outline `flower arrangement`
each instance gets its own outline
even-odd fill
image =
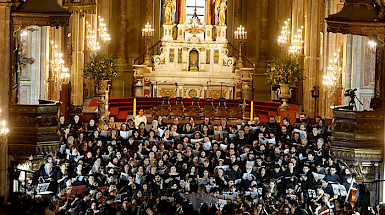
[[[85,65],[83,72],[84,77],[88,77],[97,81],[106,80],[112,80],[116,79],[118,70],[118,65],[117,67],[118,60],[114,58],[111,57],[113,56],[106,57],[103,55],[95,55],[94,57],[93,55]]]
[[[274,85],[286,84],[290,85],[295,83],[304,79],[303,74],[302,75],[303,70],[300,63],[298,62],[296,58],[284,57],[280,57],[273,60],[269,63],[267,72],[265,73],[267,76],[267,83]]]

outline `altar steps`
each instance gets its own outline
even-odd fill
[[[192,98],[183,98],[183,105],[179,100],[177,105],[174,97],[167,101],[162,101],[162,97],[136,97],[136,104],[137,112],[140,108],[145,110],[145,114],[154,117],[158,115],[169,116],[178,116],[183,119],[192,116],[198,119],[208,116],[213,119],[228,118],[234,118],[241,117],[247,119],[250,117],[251,104],[251,100],[245,100],[246,107],[244,109],[240,106],[245,103],[235,99],[228,99],[225,103],[215,99],[211,102],[207,102],[206,99],[199,99],[199,107],[196,101],[192,107]],[[282,104],[274,102],[258,101],[254,101],[254,116],[258,114],[262,122],[267,122],[270,115],[277,116],[282,116],[291,118],[294,122],[296,116],[297,108],[295,105],[289,104],[290,110],[286,112],[281,112],[279,106]],[[125,122],[127,115],[133,115],[133,109],[134,97],[129,97],[127,98],[111,98],[109,101],[109,107],[110,115],[115,117],[117,121]],[[93,99],[88,106],[97,106],[97,99]]]

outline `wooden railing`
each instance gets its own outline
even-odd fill
[[[145,52],[138,57],[134,59],[132,65],[136,65],[143,64],[145,55],[146,55],[147,51],[147,49]],[[152,52],[153,54],[151,55],[155,55],[155,47],[158,46],[161,41],[160,39],[159,41],[152,45],[148,50],[150,57]]]
[[[232,43],[228,42],[229,47],[233,50],[231,53],[237,60],[239,57],[239,49],[236,48]],[[248,63],[248,66],[245,67],[248,67],[255,68],[255,64],[244,55],[242,55],[242,60],[243,60]]]

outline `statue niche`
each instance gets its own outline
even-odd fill
[[[194,49],[190,51],[189,56],[189,71],[199,71],[199,52],[196,50]]]

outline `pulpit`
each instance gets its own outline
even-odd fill
[[[333,109],[335,122],[334,122],[332,130],[334,139],[333,138],[331,148],[335,159],[340,159],[348,165],[352,173],[356,175],[356,179],[358,183],[367,182],[372,182],[379,179],[379,165],[383,160],[383,152],[384,144],[383,140],[384,136],[384,113],[377,111],[356,111],[337,108]],[[374,184],[374,186],[370,186],[370,192],[377,193],[379,188],[377,184]],[[379,196],[374,196],[376,202]]]
[[[31,155],[54,153],[58,146],[60,139],[59,135],[57,134],[58,124],[58,114],[61,103],[56,101],[39,100],[39,105],[10,105],[10,111],[9,124],[10,128],[9,143],[9,154],[14,155],[16,160],[22,160]]]

